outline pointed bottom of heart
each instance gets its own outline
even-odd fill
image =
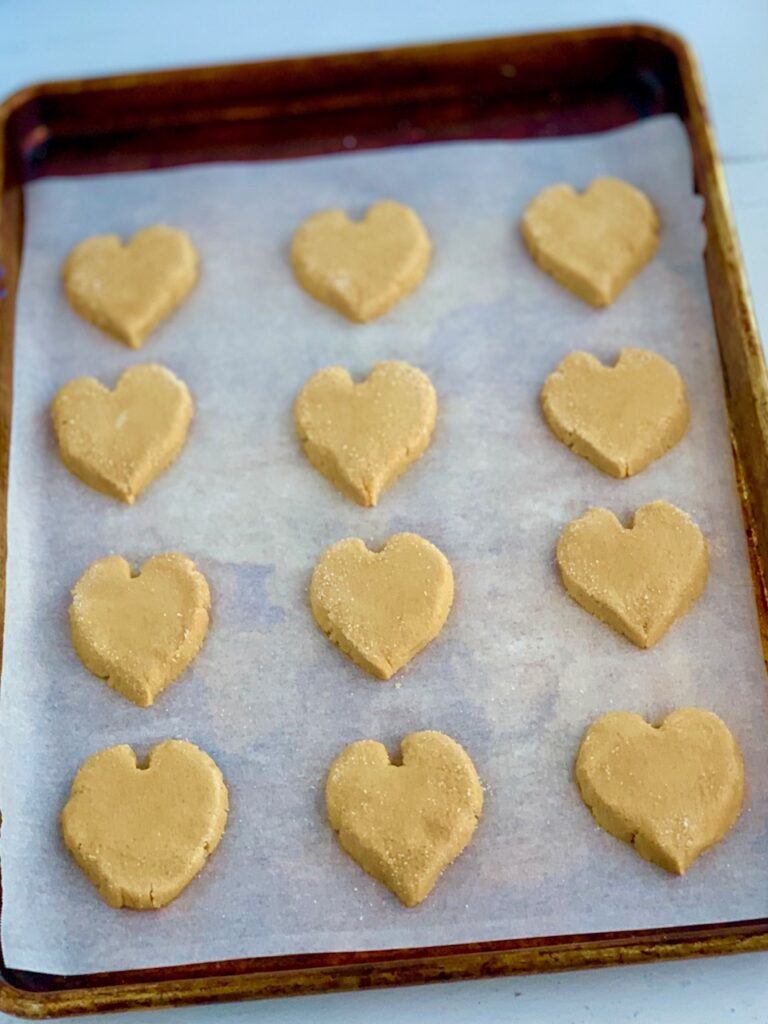
[[[448,736],[431,730],[408,734],[401,743],[401,763],[392,763],[384,745],[374,740],[362,740],[347,746],[331,765],[326,784],[326,804],[329,821],[345,851],[372,877],[383,883],[408,907],[416,906],[428,896],[444,869],[465,849],[474,834],[483,806],[483,790],[473,763],[462,747]]]
[[[683,874],[700,854],[721,840],[732,827],[741,812],[744,785],[742,756],[736,739],[717,714],[696,708],[684,708],[673,711],[657,726],[650,725],[640,715],[615,711],[604,715],[588,728],[578,753],[575,772],[581,796],[599,825],[613,836],[631,844],[640,856],[673,873]]]
[[[187,741],[167,740],[151,749],[145,767],[139,767],[133,748],[123,744],[99,751],[84,762],[73,781],[70,795],[60,817],[64,844],[109,905],[116,908],[157,909],[169,903],[195,878],[217,846],[225,829],[228,812],[228,793],[221,771],[209,755]]]

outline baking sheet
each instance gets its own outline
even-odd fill
[[[608,134],[555,141],[456,143],[276,163],[225,165],[33,183],[26,191],[26,226],[15,351],[5,641],[0,708],[2,946],[12,968],[68,974],[282,953],[386,948],[723,921],[768,915],[768,708],[746,547],[734,479],[718,358],[701,258],[703,238],[685,134],[675,118],[662,118]],[[116,912],[105,905],[62,847],[56,819],[81,760],[106,745],[128,742],[142,753],[163,737],[188,737],[216,758],[230,786],[231,816],[223,841],[205,871],[171,906],[157,913]],[[678,704],[713,708],[730,724],[744,750],[748,785],[745,812],[733,832],[682,879],[664,874],[595,826],[571,779],[579,737],[592,719],[608,709],[633,709],[654,720]],[[327,765],[345,744],[362,737],[380,738],[394,751],[404,733],[423,728],[444,730],[467,748],[486,787],[485,811],[473,842],[421,907],[408,911],[342,853],[324,819],[323,786]],[[135,708],[87,673],[72,650],[67,629],[68,590],[92,560],[115,551],[136,562],[168,549],[188,553],[208,575],[213,595],[212,627],[200,658],[151,710]],[[595,503],[624,515],[658,497],[690,512],[710,540],[711,576],[704,596],[653,650],[642,653],[580,609],[563,593],[552,560],[561,526]],[[350,663],[319,633],[308,609],[307,585],[315,559],[328,544],[354,534],[375,545],[401,530],[414,530],[438,544],[455,567],[456,602],[442,635],[390,684],[374,681]],[[294,437],[290,405],[305,379],[319,367],[340,363],[359,376],[387,357],[408,359],[431,375],[441,403],[433,446],[373,509],[361,509],[336,493],[305,459]],[[540,417],[536,396],[546,374],[574,347],[611,361],[625,345],[647,346],[674,360],[686,380],[692,412],[691,431],[675,450],[634,479],[616,482],[553,439]],[[123,368],[159,360],[188,381],[198,407],[190,438],[178,462],[131,509],[89,490],[62,468],[49,424],[48,407],[55,390],[75,375],[92,374],[112,385]],[[580,187],[604,172],[630,180],[649,193],[664,222],[660,254],[608,311],[595,312],[555,284],[529,260],[516,230],[521,211],[542,186],[565,179]],[[382,195],[414,205],[435,241],[435,260],[424,286],[379,322],[354,326],[300,292],[290,273],[286,251],[294,228],[315,209],[341,205],[357,216]],[[132,231],[159,220],[187,228],[202,253],[202,279],[190,300],[135,353],[106,337],[70,311],[59,288],[60,265],[72,245],[91,233]]]

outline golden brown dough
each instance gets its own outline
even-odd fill
[[[380,552],[373,552],[358,538],[344,539],[325,550],[314,569],[310,589],[310,601],[315,620],[326,635],[359,666],[380,679],[387,680],[437,636],[445,623],[453,601],[453,574],[448,560],[435,546],[416,534],[402,533],[390,537]]]
[[[553,433],[573,451],[587,459],[600,470],[618,478],[631,476],[639,472],[674,446],[683,436],[688,426],[689,414],[683,381],[675,367],[660,355],[644,349],[624,348],[613,367],[605,367],[593,356],[585,352],[574,352],[565,357],[554,372],[547,377],[541,392],[541,403],[544,416]]]
[[[86,668],[126,698],[141,707],[150,706],[161,692],[185,670],[198,654],[207,633],[209,621],[210,593],[206,579],[190,559],[177,552],[153,556],[133,575],[129,563],[119,555],[108,556],[93,563],[74,585],[69,613],[73,645]]]
[[[608,306],[637,273],[654,255],[658,247],[659,223],[657,214],[649,199],[637,188],[619,179],[602,176],[594,180],[583,194],[578,194],[569,184],[557,184],[544,189],[527,207],[522,220],[522,234],[533,259],[549,275],[584,301],[598,307]]]
[[[90,376],[72,380],[60,389],[52,402],[52,418],[63,463],[75,475],[92,488],[130,504],[159,475],[175,460],[185,442],[194,408],[188,387],[169,370],[159,365],[149,364],[130,368],[123,373],[112,391]]]
[[[302,288],[319,301],[332,307],[353,321],[366,322],[381,316],[420,284],[428,269],[431,253],[431,242],[422,222],[412,209],[394,200],[381,200],[370,207],[361,221],[351,221],[343,210],[335,209],[318,212],[306,220],[295,233],[291,247],[291,261],[295,276]]]
[[[707,544],[701,531],[686,514],[665,501],[656,501],[637,508],[631,528],[625,528],[611,511],[594,507],[564,528],[557,545],[556,558],[566,590],[582,607],[642,648],[651,647],[703,592],[708,574]]]
[[[424,731],[408,734],[401,743],[402,763],[392,763],[384,745],[374,740],[361,740],[345,748],[332,764],[326,781],[326,802],[329,821],[345,851],[371,876],[383,883],[408,907],[414,907],[428,896],[441,873],[463,851],[472,838],[483,808],[483,792],[475,767],[461,745],[440,732]]]
[[[64,264],[63,277],[66,295],[73,308],[88,321],[133,348],[140,348],[151,330],[177,307],[195,285],[198,272],[198,254],[188,235],[183,230],[163,225],[155,225],[137,231],[126,245],[116,234],[89,237],[74,247]]]
[[[166,740],[152,748],[145,767],[138,767],[134,751],[126,744],[99,751],[84,762],[73,781],[70,795],[60,817],[64,843],[80,867],[97,888],[102,898],[114,908],[157,909],[171,902],[201,870],[221,839],[228,816],[228,792],[220,770],[210,756],[188,741]]]
[[[630,843],[641,856],[672,872],[682,874],[705,849],[720,841],[736,821],[743,802],[743,763],[738,743],[722,720],[711,712],[695,708],[681,708],[671,713],[655,728],[637,714],[616,711],[604,715],[589,727],[583,739],[576,762],[576,778],[582,797],[600,826],[617,838]]]
[[[295,424],[305,452],[311,463],[341,491],[363,506],[376,506],[381,493],[421,456],[430,442],[437,411],[435,390],[426,374],[405,362],[389,361],[376,364],[366,380],[356,385],[345,368],[333,367],[316,372],[302,388],[294,407]]]

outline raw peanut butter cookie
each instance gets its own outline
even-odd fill
[[[631,476],[639,472],[674,446],[686,432],[689,417],[684,385],[676,368],[663,357],[645,349],[627,348],[621,351],[614,367],[605,367],[593,356],[585,352],[570,353],[547,378],[541,391],[541,403],[544,416],[553,433],[573,451],[587,459],[600,470],[618,478]]]
[[[298,282],[314,298],[332,307],[353,321],[366,322],[381,316],[420,284],[426,273],[431,255],[431,242],[422,222],[412,209],[394,200],[382,200],[370,207],[361,222],[354,222],[339,208],[316,213],[303,223],[295,233],[291,247],[291,263]]]
[[[708,555],[706,541],[700,529],[686,514],[665,501],[654,501],[637,509],[631,527],[625,529],[612,511],[594,507],[566,526],[557,544],[556,558],[567,593],[582,607],[642,648],[652,647],[675,621],[684,614],[704,590],[708,574]]]
[[[569,184],[557,184],[543,190],[528,206],[521,221],[523,238],[535,262],[558,282],[586,302],[598,307],[608,306],[637,273],[654,255],[658,247],[659,223],[655,209],[648,198],[637,188],[617,178],[603,177],[594,180],[581,196]]]
[[[69,470],[92,488],[130,504],[178,455],[185,441],[194,409],[188,387],[169,370],[161,366],[149,364],[130,368],[123,373],[112,392],[93,377],[82,377],[71,381],[59,390],[52,403],[52,420],[59,444],[61,459]]]
[[[177,553],[155,555],[146,561],[139,572],[132,574],[130,564],[120,556],[109,556],[92,563],[73,588],[69,614],[73,646],[87,669],[132,702],[142,707],[150,706],[161,692],[185,670],[198,654],[207,633],[209,621],[210,595],[206,579],[189,558]]]
[[[445,623],[453,601],[453,573],[448,560],[435,546],[416,534],[402,533],[391,536],[379,552],[370,551],[361,539],[345,539],[331,546],[322,554],[314,570],[310,588],[311,609],[318,625],[355,663],[376,677],[386,681],[437,636]]]
[[[483,792],[475,767],[463,748],[451,738],[438,732],[425,731],[408,734],[401,743],[401,763],[392,763],[384,745],[374,740],[358,741],[345,748],[332,764],[326,781],[326,804],[329,821],[345,851],[370,875],[384,884],[408,907],[416,906],[428,896],[441,873],[465,849],[473,835],[483,807]]]
[[[221,839],[228,816],[228,793],[222,774],[211,757],[192,743],[168,739],[152,748],[145,767],[139,767],[133,749],[127,745],[112,746],[89,757],[79,769],[60,819],[64,843],[80,867],[97,888],[102,898],[114,908],[157,909],[171,902],[201,870]]]
[[[437,399],[429,377],[404,361],[378,362],[364,382],[356,385],[345,368],[337,367],[323,369],[312,376],[303,387],[294,405],[294,417],[298,434],[310,462],[340,490],[363,506],[376,506],[381,493],[423,454],[430,441],[437,413]]]
[[[126,245],[117,235],[93,236],[79,243],[69,254],[63,268],[64,287],[70,304],[85,319],[133,348],[140,348],[151,330],[178,306],[195,284],[198,272],[198,254],[188,235],[183,230],[156,224],[138,231]]]
[[[658,727],[651,726],[638,714],[614,711],[599,718],[585,733],[576,761],[576,778],[583,799],[599,825],[615,837],[632,844],[638,854],[671,872],[682,874],[702,852],[722,839],[737,819],[742,806],[744,781],[742,758],[738,744],[727,727],[715,713],[695,708],[682,708],[670,713]]]

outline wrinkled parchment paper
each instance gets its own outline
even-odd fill
[[[661,119],[605,135],[550,141],[438,145],[279,163],[228,165],[33,183],[27,190],[27,224],[16,335],[6,620],[0,715],[4,956],[11,967],[58,973],[93,972],[266,954],[393,947],[720,921],[768,915],[768,708],[744,534],[736,495],[717,351],[701,260],[703,238],[684,132],[674,119]],[[216,758],[230,786],[231,816],[224,839],[206,869],[171,906],[157,913],[116,912],[105,905],[62,847],[56,819],[80,762],[99,748],[127,741],[142,753],[163,737],[188,737]],[[712,708],[730,724],[745,752],[748,792],[744,814],[731,834],[682,878],[669,876],[596,827],[571,781],[574,756],[586,725],[606,709],[628,709],[656,719],[677,705]],[[466,746],[486,787],[485,812],[473,842],[420,908],[408,911],[342,853],[324,819],[323,788],[326,767],[345,744],[362,737],[380,738],[394,751],[405,732],[427,728],[445,731]],[[210,635],[194,666],[150,710],[137,709],[87,673],[72,650],[67,627],[68,590],[92,560],[115,551],[136,562],[166,550],[181,550],[196,560],[210,581],[214,601]],[[640,503],[666,498],[691,514],[710,539],[711,575],[705,595],[653,650],[641,653],[565,596],[552,560],[561,526],[594,503],[626,516]],[[456,604],[440,637],[392,684],[371,680],[337,651],[314,625],[306,598],[313,561],[330,542],[355,534],[375,546],[402,529],[418,531],[447,553],[456,575]],[[303,381],[319,367],[341,363],[359,376],[387,357],[408,359],[431,375],[441,403],[433,446],[372,511],[340,496],[307,462],[294,437],[290,406]],[[676,449],[633,480],[605,477],[554,439],[541,419],[536,398],[543,379],[567,351],[582,347],[609,361],[626,345],[648,346],[675,361],[687,383],[692,413],[691,431]],[[191,435],[178,462],[131,509],[90,490],[62,468],[49,424],[48,405],[57,388],[75,375],[93,374],[111,385],[124,367],[161,361],[188,382],[198,405]],[[597,313],[563,290],[532,265],[516,228],[523,207],[543,186],[565,179],[580,187],[605,172],[633,181],[650,195],[664,222],[661,253],[609,310]],[[434,264],[423,287],[377,323],[355,326],[306,296],[293,281],[286,254],[292,231],[313,210],[340,205],[357,215],[382,195],[414,205],[435,241]],[[202,254],[202,278],[190,300],[135,353],[101,334],[67,308],[58,277],[69,247],[91,233],[132,231],[159,220],[187,228]]]

